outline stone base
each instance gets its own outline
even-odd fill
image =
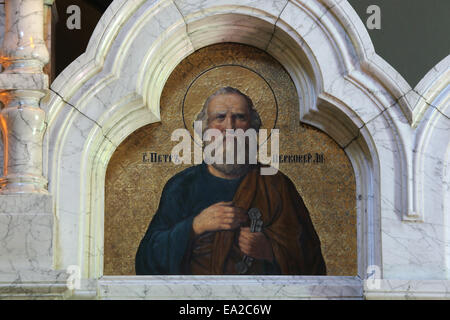
[[[17,194],[15,195],[0,195],[0,274],[8,277],[13,280],[17,278],[14,274],[40,273],[53,270],[53,221],[52,198],[50,195],[38,194]]]

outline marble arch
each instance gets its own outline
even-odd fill
[[[448,255],[445,242],[444,203],[449,196],[448,186],[429,190],[434,178],[445,181],[444,169],[448,164],[448,136],[449,59],[442,60],[413,90],[396,71],[376,54],[365,27],[347,1],[339,0],[188,0],[115,0],[104,14],[94,32],[85,53],[65,69],[51,85],[50,94],[41,104],[47,115],[48,128],[44,137],[44,176],[48,177],[48,188],[54,199],[55,220],[54,235],[54,269],[64,270],[71,265],[79,265],[87,282],[98,279],[99,295],[103,297],[185,297],[230,297],[237,293],[257,297],[358,297],[381,294],[384,288],[363,287],[362,279],[367,279],[367,266],[379,266],[382,279],[445,279]],[[271,277],[252,279],[219,277],[209,281],[189,277],[127,278],[102,276],[103,214],[105,173],[108,161],[117,146],[132,132],[147,124],[159,121],[159,98],[168,76],[182,59],[197,49],[219,42],[234,42],[251,45],[264,50],[277,59],[290,74],[298,91],[301,120],[323,130],[344,148],[354,167],[357,184],[358,238],[358,278],[337,277],[317,278],[299,277]],[[173,285],[181,289],[176,292],[169,289]]]

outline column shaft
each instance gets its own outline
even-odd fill
[[[39,106],[39,102],[48,90],[48,77],[43,72],[43,67],[48,63],[49,55],[44,39],[44,7],[43,0],[10,0],[5,2],[6,21],[5,26],[5,34],[0,59],[4,70],[0,75],[0,100],[3,104],[0,114],[0,125],[2,132],[4,148],[4,169],[3,176],[0,180],[0,193],[4,194],[25,193],[46,193],[46,181],[42,175],[42,141],[45,128],[45,113]]]

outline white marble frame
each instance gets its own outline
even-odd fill
[[[424,169],[420,154],[413,152],[419,132],[439,136],[439,141],[446,141],[448,134],[448,59],[443,60],[414,91],[396,71],[376,54],[365,27],[346,0],[158,0],[115,0],[106,11],[95,30],[85,53],[64,70],[51,85],[51,93],[42,104],[48,115],[48,128],[44,143],[45,172],[49,181],[49,190],[55,198],[55,269],[64,269],[71,265],[80,265],[85,279],[102,278],[104,193],[105,174],[108,162],[117,146],[130,134],[146,124],[159,121],[159,99],[166,80],[179,62],[197,49],[211,44],[229,41],[252,45],[264,50],[273,56],[286,68],[298,89],[301,120],[325,131],[345,150],[354,168],[357,187],[358,277],[366,279],[366,268],[371,265],[379,266],[383,277],[403,279],[445,277],[447,256],[446,241],[431,246],[413,243],[431,229],[438,240],[445,230],[443,209],[433,213],[434,220],[426,221],[429,217],[424,214],[427,196],[419,196],[424,189],[414,170],[434,171],[436,167],[430,164]],[[436,134],[429,122],[433,117],[426,112],[441,114],[442,130]],[[449,192],[442,187],[435,196],[438,205],[443,203]],[[105,277],[104,283],[114,287],[114,277]],[[164,279],[169,287],[178,285],[168,277]],[[407,249],[399,256],[397,250],[399,244]],[[433,151],[424,146],[423,157]],[[237,277],[232,282],[239,287],[241,279]],[[332,277],[325,277],[325,281],[339,281]],[[136,278],[130,277],[130,284],[136,283]],[[306,277],[295,277],[295,281],[302,281]],[[116,283],[123,283],[123,278],[118,277]]]

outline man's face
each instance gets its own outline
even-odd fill
[[[241,129],[245,131],[250,128],[250,113],[245,98],[237,94],[232,93],[230,94],[225,94],[216,96],[210,101],[207,112],[208,118],[208,128],[220,130],[224,135],[226,129]]]
[[[234,140],[234,150],[231,164],[226,156],[228,145],[225,141],[229,141],[226,137],[226,130],[229,129],[236,130],[241,128],[244,132],[250,128],[250,112],[245,98],[237,94],[232,93],[215,96],[209,103],[207,111],[208,119],[208,129],[218,129],[223,135],[222,148],[217,149],[220,154],[216,155],[223,159],[224,164],[213,163],[212,166],[224,174],[231,176],[240,176],[248,170],[248,165],[237,163],[238,154],[244,154],[245,159],[249,159],[246,154],[247,144],[242,148],[237,149],[236,137],[230,138]]]

